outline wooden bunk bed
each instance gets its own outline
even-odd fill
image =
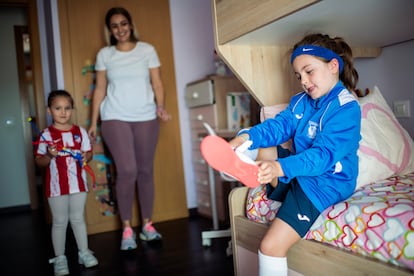
[[[374,58],[380,55],[383,41],[374,38],[380,34],[386,37],[387,33],[372,29],[363,31],[364,26],[374,27],[372,22],[364,25],[362,18],[369,13],[378,17],[386,10],[389,20],[395,19],[401,23],[394,27],[399,29],[388,28],[395,36],[391,44],[400,42],[413,37],[412,22],[410,12],[414,7],[414,2],[409,0],[386,1],[380,0],[354,1],[328,0],[321,1],[311,0],[212,0],[213,20],[217,52],[261,106],[269,106],[288,102],[291,96],[300,90],[290,70],[288,49],[307,32],[324,32],[344,37],[351,44],[355,58]],[[413,275],[414,272],[391,264],[312,240],[301,240],[288,252],[288,265],[291,272],[306,275]],[[246,275],[257,275],[257,252],[261,239],[269,226],[249,220],[246,216],[246,202],[249,190],[245,188],[237,188],[232,191],[229,198],[233,253],[235,275],[241,276]],[[346,24],[351,20],[361,20],[358,31],[350,24]],[[376,24],[383,26],[384,22]]]
[[[359,275],[376,275],[380,276],[399,275],[413,275],[413,271],[406,270],[369,257],[355,254],[349,252],[338,248],[311,240],[301,240],[290,249],[287,257],[289,269],[304,275],[334,275],[338,276]],[[246,216],[246,201],[248,194],[248,188],[243,187],[232,190],[229,197],[231,228],[232,236],[233,255],[235,275],[242,276],[250,276],[257,275],[257,262],[256,257],[260,242],[268,227],[267,225],[259,223],[249,220]]]

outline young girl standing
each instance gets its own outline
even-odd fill
[[[35,161],[38,166],[47,168],[46,173],[45,190],[52,216],[52,229],[51,234],[55,257],[48,261],[54,265],[54,275],[68,275],[69,271],[65,254],[66,235],[67,227],[69,220],[75,237],[78,249],[78,262],[89,268],[97,265],[98,261],[88,248],[87,234],[84,213],[88,190],[86,178],[86,173],[82,168],[82,164],[91,160],[92,156],[91,144],[86,130],[70,122],[73,106],[73,99],[67,91],[61,90],[55,90],[48,95],[48,112],[53,120],[52,125],[43,130],[38,141]],[[80,156],[82,158],[74,158]]]

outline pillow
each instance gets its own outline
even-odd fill
[[[289,105],[285,103],[282,104],[280,104],[269,106],[265,106],[261,108],[260,113],[260,118],[261,122],[269,118],[273,118],[279,113],[285,109]]]
[[[361,125],[361,137],[360,146],[358,151],[359,161],[359,174],[357,180],[357,189],[367,184],[390,177],[394,175],[404,175],[414,171],[414,143],[412,139],[405,129],[400,125],[388,104],[386,102],[377,86],[376,85],[368,95],[359,99],[362,114]]]
[[[273,118],[279,113],[287,108],[288,104],[286,103],[281,103],[283,104],[279,104],[270,106],[265,106],[261,108],[260,113],[260,119],[262,123],[265,119]],[[286,142],[282,144],[281,143],[281,147],[291,150],[292,150],[292,148],[291,139]]]

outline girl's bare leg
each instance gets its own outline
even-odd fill
[[[289,225],[279,218],[276,218],[265,235],[261,242],[259,252],[258,250],[259,272],[259,276],[279,275],[288,276],[287,253],[288,251],[300,238],[299,234]]]
[[[288,224],[282,220],[278,218],[276,218],[268,230],[261,242],[260,247],[260,251],[264,254],[269,256],[280,257],[286,257],[289,249],[297,242],[301,239],[300,235]]]

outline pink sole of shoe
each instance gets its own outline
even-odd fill
[[[221,137],[209,135],[205,137],[202,141],[200,145],[200,149],[203,157],[209,165],[213,168],[217,170],[225,173],[237,179],[243,184],[248,187],[253,188],[259,186],[260,184],[257,179],[258,177],[258,166],[244,162],[237,155],[229,143]]]

